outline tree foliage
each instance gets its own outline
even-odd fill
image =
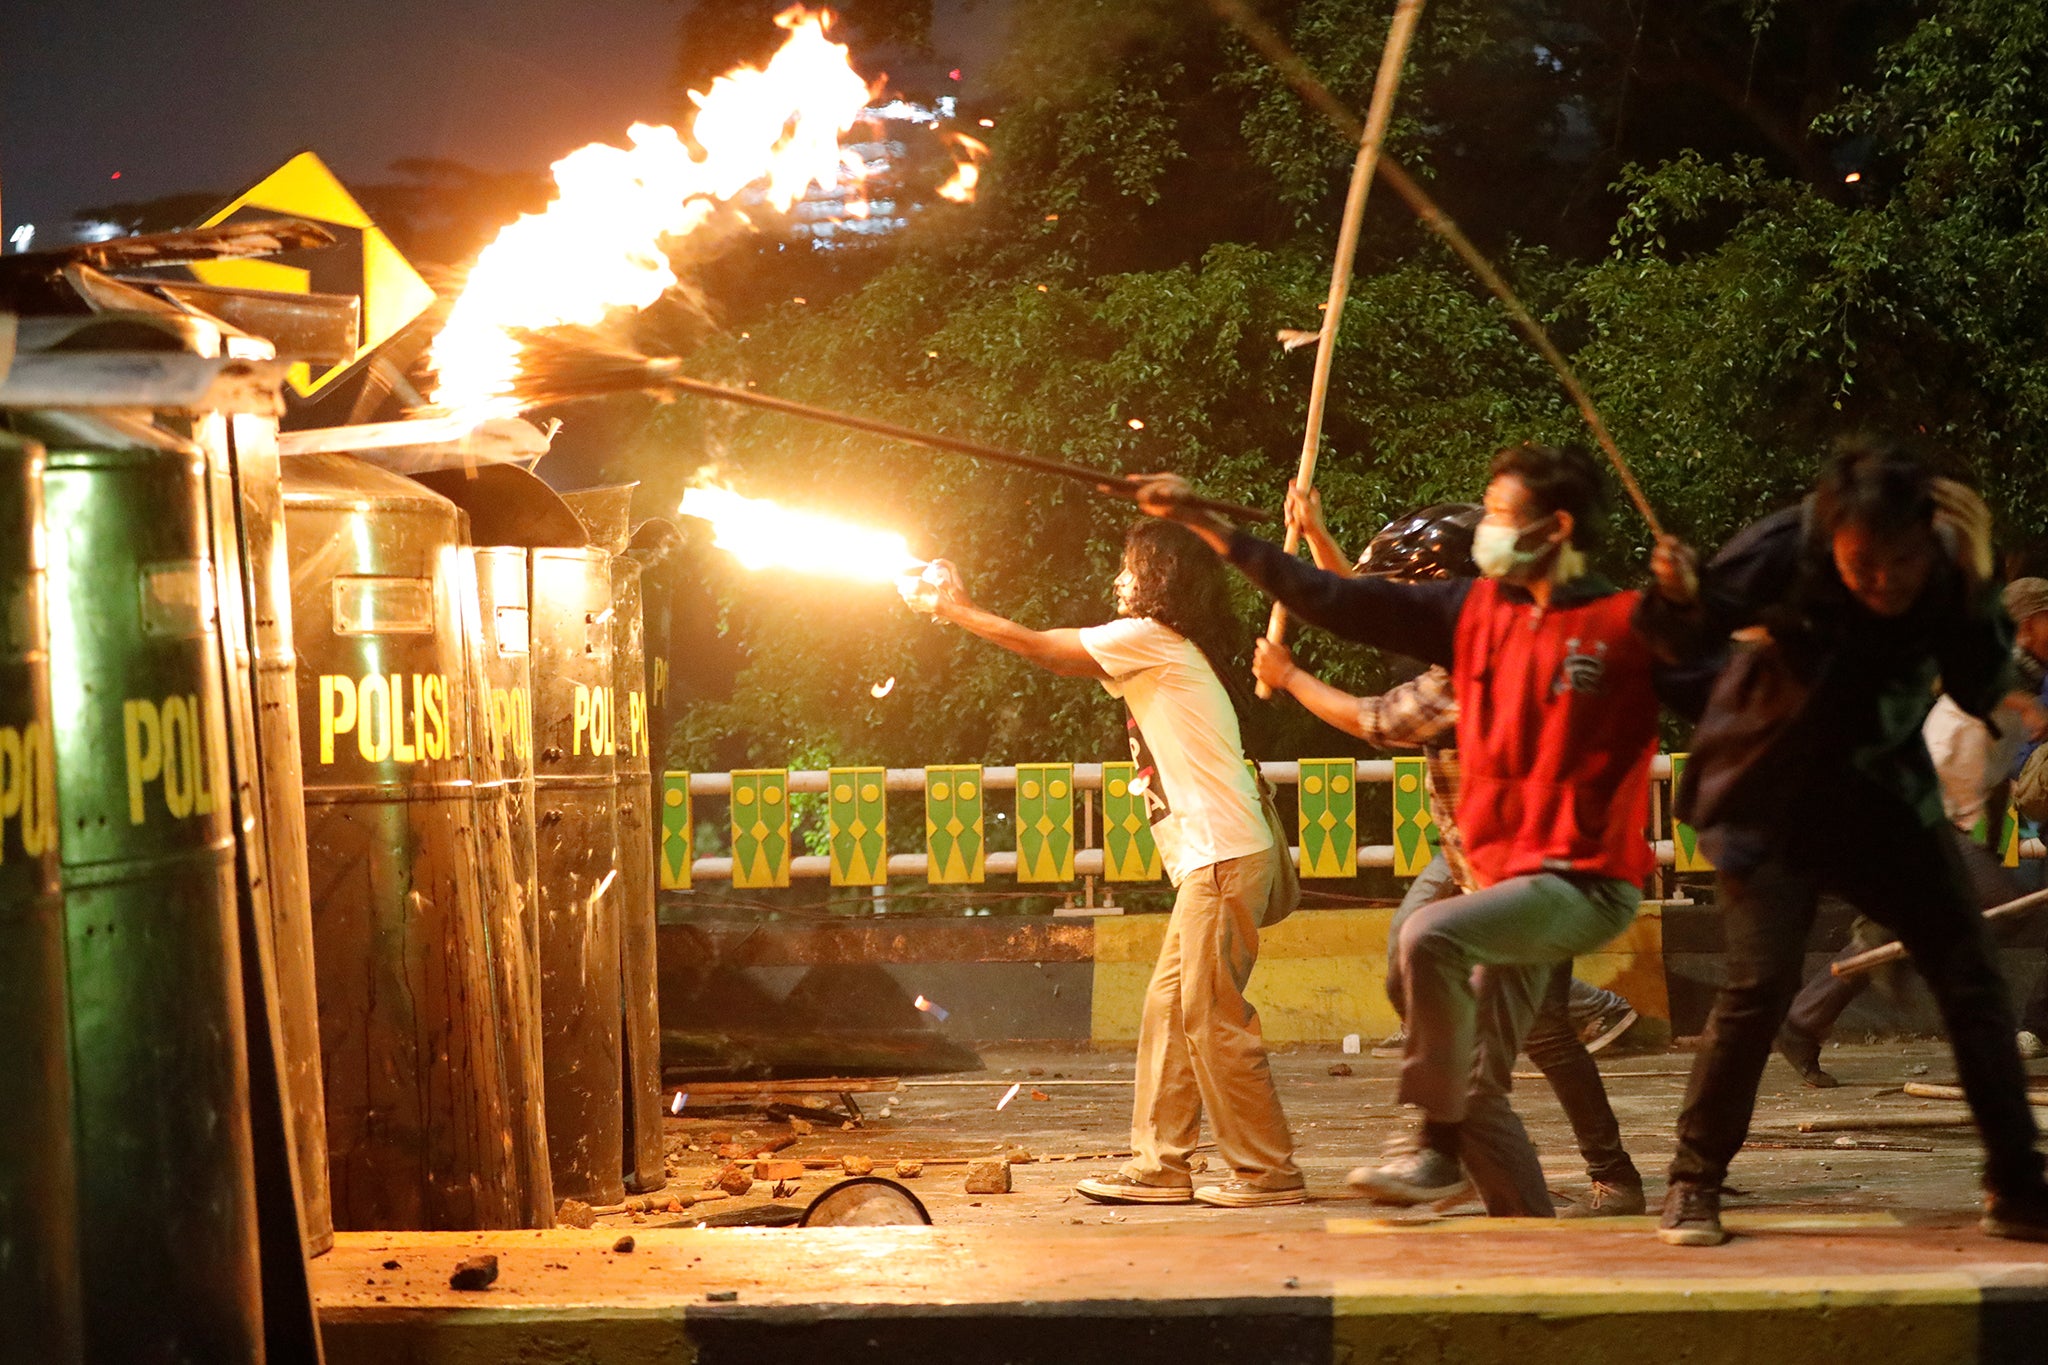
[[[1775,5],[1702,0],[1647,10],[1590,0],[1447,1],[1430,9],[1391,145],[1484,241],[1572,357],[1655,504],[1707,548],[1806,484],[1832,435],[1871,425],[1916,434],[1986,488],[2016,544],[2048,514],[2048,482],[2031,453],[2048,433],[2043,231],[2047,96],[2030,74],[2048,64],[2048,15],[2021,0]],[[901,243],[865,260],[832,296],[749,307],[689,358],[692,370],[803,399],[1119,471],[1171,466],[1219,496],[1274,506],[1298,456],[1312,351],[1282,354],[1274,330],[1316,326],[1350,152],[1202,8],[1156,0],[1019,0],[983,201],[927,213]],[[888,590],[746,574],[704,553],[718,631],[743,657],[728,695],[700,696],[673,741],[685,767],[821,758],[891,763],[1113,757],[1122,727],[1110,699],[906,615]],[[1477,494],[1490,451],[1514,439],[1583,440],[1578,415],[1485,293],[1385,195],[1377,195],[1339,345],[1319,482],[1341,540],[1354,547],[1403,508]],[[679,404],[659,411],[622,463],[669,499],[707,462],[739,488],[905,530],[920,551],[954,558],[986,605],[1037,626],[1104,619],[1127,508],[1060,483],[814,427]],[[1268,12],[1341,95],[1362,108],[1385,29],[1384,7],[1355,0],[1293,0]],[[1382,686],[1405,665],[1308,635],[1304,660],[1353,688]],[[1345,752],[1346,742],[1288,707],[1263,709],[1256,742],[1275,753]],[[1647,534],[1620,508],[1604,567],[1636,577]],[[1246,631],[1264,615],[1246,592]]]

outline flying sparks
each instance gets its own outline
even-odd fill
[[[870,691],[872,698],[879,699],[887,697],[894,689],[896,682],[896,678],[892,675],[885,680],[871,685]]]
[[[860,164],[840,147],[869,98],[869,87],[850,65],[848,48],[826,38],[827,16],[796,7],[776,19],[791,35],[763,70],[742,66],[713,81],[708,92],[689,94],[698,109],[688,129],[695,151],[673,127],[633,124],[626,148],[595,142],[554,163],[557,196],[542,213],[524,216],[504,229],[477,261],[430,353],[436,376],[433,404],[483,417],[517,412],[511,395],[521,364],[518,333],[568,325],[595,326],[616,308],[645,309],[678,283],[663,244],[702,228],[716,208],[755,188],[778,210],[786,210],[813,185],[832,188],[843,174],[857,178]]]
[[[712,525],[715,545],[732,553],[748,569],[778,568],[863,581],[890,582],[921,573],[925,562],[911,553],[902,535],[853,525],[815,514],[788,509],[768,500],[748,498],[722,488],[700,487],[686,490],[679,510],[683,516],[699,518]]]

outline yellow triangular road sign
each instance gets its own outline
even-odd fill
[[[292,367],[288,378],[301,396],[311,397],[424,312],[435,301],[435,293],[315,153],[301,152],[209,218],[203,226],[213,226],[237,215],[283,215],[314,220],[335,229],[341,244],[325,253],[346,276],[345,287],[320,286],[324,292],[354,292],[361,296],[361,329],[356,354],[315,377],[304,363]],[[190,269],[201,282],[220,286],[307,293],[315,288],[315,271],[270,260],[221,260],[194,264]]]

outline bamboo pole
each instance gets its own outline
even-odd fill
[[[1318,460],[1326,401],[1342,314],[1345,306],[1365,208],[1409,46],[1422,8],[1423,0],[1398,0],[1380,65],[1344,207],[1330,287],[1321,324],[1299,466],[1294,485],[1305,492],[1312,486]],[[1279,644],[1286,636],[1287,612],[1276,600],[1268,620],[1267,639]],[[1301,531],[1296,524],[1287,525],[1283,547],[1290,556],[1298,552]],[[1271,688],[1261,681],[1255,689],[1261,699],[1272,696]]]
[[[826,424],[957,454],[970,454],[979,460],[1076,481],[1113,496],[1135,499],[1147,481],[1138,475],[1113,475],[1107,471],[1008,450],[959,436],[941,436],[869,417],[741,389],[690,378],[673,363],[655,359],[647,365],[647,378],[641,387],[692,395]],[[1245,522],[1271,522],[1275,514],[1241,504],[1188,493],[1177,504]]]
[[[1665,535],[1661,524],[1583,385],[1546,332],[1497,271],[1455,223],[1406,171],[1392,160],[1380,158],[1375,169],[1429,229],[1438,235],[1501,303],[1513,325],[1552,368],[1622,482],[1628,496],[1657,538]],[[1210,0],[1214,9],[1275,66],[1303,97],[1348,139],[1363,136],[1359,121],[1273,29],[1238,0]]]

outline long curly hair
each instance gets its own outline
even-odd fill
[[[1242,725],[1248,713],[1248,701],[1239,678],[1248,649],[1248,633],[1230,604],[1227,573],[1220,558],[1194,532],[1173,522],[1149,518],[1130,527],[1125,538],[1124,565],[1131,575],[1132,585],[1127,609],[1130,615],[1158,620],[1198,647],[1230,697]]]

